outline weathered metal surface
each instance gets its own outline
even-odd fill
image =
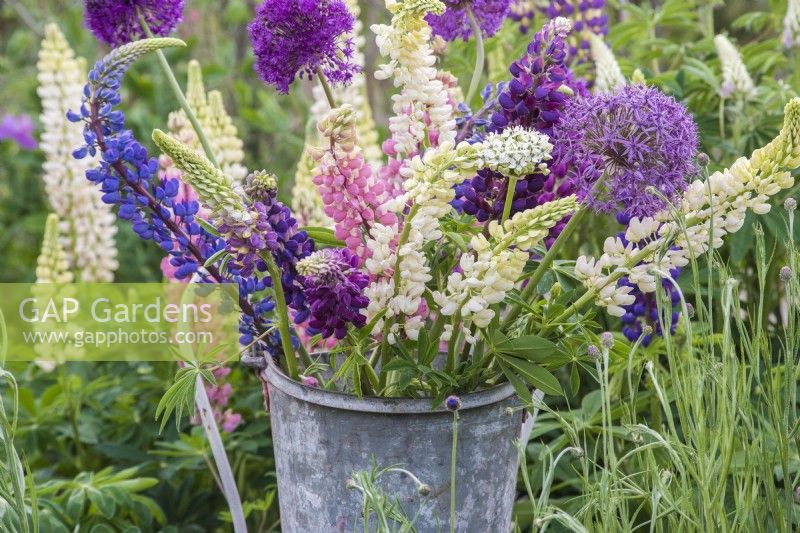
[[[282,530],[289,533],[319,533],[363,531],[360,493],[345,486],[353,471],[370,469],[372,456],[379,466],[401,465],[431,487],[433,492],[426,498],[417,493],[414,482],[404,474],[390,473],[380,479],[388,493],[398,498],[409,516],[415,516],[422,505],[415,526],[420,533],[449,530],[452,429],[452,414],[441,408],[431,411],[430,400],[371,398],[359,399],[349,395],[311,388],[290,380],[271,365],[263,374],[269,385],[272,437],[277,468]],[[513,389],[506,385],[463,396],[459,422],[456,479],[456,532],[504,533],[510,530],[519,455],[513,441],[519,437],[523,417],[521,409],[509,414],[506,408],[518,405]]]

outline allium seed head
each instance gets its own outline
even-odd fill
[[[791,280],[793,276],[793,272],[789,266],[783,266],[779,272],[779,277],[782,282],[787,284]]]
[[[600,342],[602,347],[606,349],[611,349],[614,345],[614,335],[610,332],[605,332],[600,335]]]
[[[790,197],[785,200],[784,205],[784,209],[790,212],[796,211],[797,207],[797,200],[794,198]]]

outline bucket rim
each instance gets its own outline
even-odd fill
[[[271,364],[260,375],[269,385],[294,398],[310,403],[335,409],[360,412],[386,414],[416,414],[449,412],[443,404],[431,409],[431,398],[365,397],[360,398],[355,395],[337,391],[329,391],[315,387],[311,387],[291,379],[275,365]],[[478,391],[459,396],[462,404],[460,411],[474,409],[497,403],[507,399],[516,394],[513,386],[507,382],[488,389]]]

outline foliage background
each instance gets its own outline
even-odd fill
[[[43,518],[89,531],[121,531],[128,525],[148,530],[164,526],[171,531],[225,530],[225,504],[208,469],[210,454],[201,431],[185,423],[179,432],[172,424],[159,436],[154,409],[175,372],[173,366],[146,363],[86,365],[72,363],[46,374],[34,366],[9,368],[18,381],[20,414],[17,440],[47,503]],[[611,0],[613,27],[609,38],[626,76],[641,67],[649,80],[688,103],[703,132],[704,148],[712,157],[712,169],[723,166],[772,137],[780,126],[782,105],[800,84],[797,54],[783,52],[779,42],[785,0],[681,0],[629,2]],[[167,54],[180,80],[190,57],[202,62],[207,87],[221,90],[245,144],[247,168],[266,168],[279,175],[282,198],[288,199],[295,165],[302,149],[311,88],[299,83],[286,98],[261,85],[254,73],[245,26],[252,14],[254,0],[189,0],[180,35],[190,46]],[[36,89],[36,62],[41,28],[47,21],[56,21],[77,53],[92,62],[106,52],[82,26],[82,4],[76,0],[2,0],[0,7],[0,115],[27,113],[36,118],[40,109]],[[0,142],[0,282],[31,281],[48,208],[41,181],[41,152],[20,150],[11,142]],[[244,415],[245,424],[225,439],[252,529],[267,531],[276,528],[277,515],[268,421],[257,380],[236,368],[230,379],[234,387],[233,408]],[[723,29],[740,42],[748,68],[762,88],[758,101],[745,110],[725,112],[747,126],[738,140],[719,132],[719,70],[711,37]],[[140,139],[148,139],[151,129],[165,126],[167,113],[176,107],[154,60],[140,61],[126,78],[124,100],[128,121]],[[159,250],[141,241],[122,223],[118,238],[120,258],[119,281],[160,281]],[[489,65],[493,82],[504,78],[504,66],[518,55],[529,40],[509,20],[500,34],[487,42],[488,56],[503,59]],[[748,225],[723,252],[731,267],[745,274],[753,251],[752,226]],[[474,56],[473,44],[454,43],[443,65],[467,83]],[[574,246],[583,253],[596,251],[605,237],[619,229],[612,220],[600,220],[592,234],[580,235]],[[377,124],[386,124],[390,86],[367,78]],[[592,392],[598,385],[581,373],[581,387],[555,408],[584,405],[596,414]],[[776,209],[764,221],[768,248],[799,235],[788,236]],[[381,1],[361,2],[365,27],[388,18]],[[575,490],[572,470],[559,469],[553,495],[568,498]],[[561,434],[556,423],[530,446],[528,457],[537,458],[543,442],[557,446]],[[374,40],[367,34],[368,73],[375,62]],[[110,467],[126,479],[116,479],[102,470]],[[542,467],[534,462],[529,468],[537,475]],[[520,520],[524,525],[527,511],[521,505]]]

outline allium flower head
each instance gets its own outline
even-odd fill
[[[184,0],[84,0],[85,12],[85,23],[97,39],[113,47],[144,38],[146,36],[139,19],[141,13],[149,28],[154,36],[165,36],[171,33],[183,19]]]
[[[653,214],[665,206],[664,201],[647,188],[652,187],[669,200],[676,200],[687,184],[685,179],[697,173],[694,161],[697,148],[697,130],[694,122],[684,106],[656,89],[638,85],[625,87],[614,93],[571,99],[554,130],[554,143],[566,158],[584,163],[572,167],[578,197],[597,211],[619,210],[630,216],[644,216]]]
[[[442,15],[432,14],[426,15],[426,20],[430,25],[434,34],[440,36],[448,41],[453,41],[460,37],[467,42],[473,34],[467,9],[471,9],[475,18],[483,33],[489,37],[495,34],[501,26],[509,11],[511,0],[443,0],[447,10]]]
[[[318,67],[333,84],[347,84],[360,69],[352,60],[353,52],[353,43],[347,35],[354,29],[354,18],[342,0],[265,0],[257,10],[255,17],[247,27],[256,58],[255,69],[264,82],[274,86],[282,93],[287,93],[291,84],[297,76],[313,76]]]
[[[369,300],[363,293],[369,282],[369,277],[357,268],[360,261],[359,257],[347,249],[322,249],[297,262],[297,270],[301,277],[305,297],[310,308],[311,316],[309,322],[310,327],[320,331],[324,339],[333,335],[339,340],[346,336],[348,322],[357,327],[363,327],[366,323],[366,316],[360,311],[368,306]]]
[[[499,172],[507,176],[519,177],[538,172],[546,171],[545,161],[551,159],[551,152],[553,147],[547,136],[533,130],[528,130],[518,126],[504,130],[501,134],[493,133],[487,136],[482,145],[481,155],[484,166],[494,171]]]

